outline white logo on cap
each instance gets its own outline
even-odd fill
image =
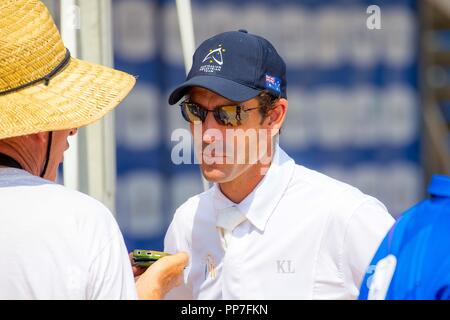
[[[209,73],[214,72],[221,71],[221,68],[223,64],[223,57],[222,53],[226,51],[222,46],[221,44],[214,50],[210,49],[208,54],[205,57],[202,62],[203,63],[207,62],[209,64],[202,65],[199,70],[200,71]]]
[[[219,46],[218,48],[214,50],[210,50],[210,51],[205,57],[202,62],[204,62],[208,60],[208,59],[210,60],[209,62],[211,63],[213,59],[217,64],[222,65],[223,63],[222,48]],[[216,58],[217,55],[219,59]],[[218,53],[218,55],[215,54]]]

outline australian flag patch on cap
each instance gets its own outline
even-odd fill
[[[266,74],[265,77],[265,87],[268,89],[270,89],[278,93],[281,93],[281,80],[276,77]]]

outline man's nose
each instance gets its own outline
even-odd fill
[[[208,144],[210,144],[214,142],[217,137],[216,138],[209,130],[213,129],[220,130],[220,126],[215,119],[213,113],[209,111],[205,120],[202,125],[203,135],[203,143]]]

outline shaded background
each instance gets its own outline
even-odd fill
[[[299,163],[354,185],[363,191],[380,199],[395,217],[424,196],[424,176],[420,145],[422,126],[420,110],[421,96],[419,92],[419,8],[414,0],[370,1],[345,0],[263,1],[212,1],[192,0],[192,7],[196,45],[214,34],[231,30],[246,29],[271,41],[287,64],[289,110],[280,141],[282,147]],[[116,112],[117,164],[117,217],[129,248],[143,248],[162,249],[164,234],[176,208],[189,197],[203,190],[197,165],[173,165],[170,158],[171,143],[170,134],[176,128],[187,127],[177,107],[168,105],[167,98],[172,88],[184,80],[185,75],[175,1],[129,0],[113,0],[113,24],[115,67],[138,76],[137,86]],[[370,30],[366,27],[367,7],[373,3],[381,7],[381,30]]]

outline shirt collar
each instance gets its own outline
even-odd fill
[[[432,195],[435,196],[446,197],[450,197],[450,177],[442,175],[433,175],[432,180],[428,188],[428,192]]]
[[[213,197],[214,207],[217,213],[235,205],[257,229],[263,232],[269,219],[282,197],[289,184],[293,174],[295,166],[294,160],[287,155],[277,144],[272,162],[269,169],[264,177],[250,194],[242,201],[238,204],[234,203],[223,194],[216,183],[213,187]]]

